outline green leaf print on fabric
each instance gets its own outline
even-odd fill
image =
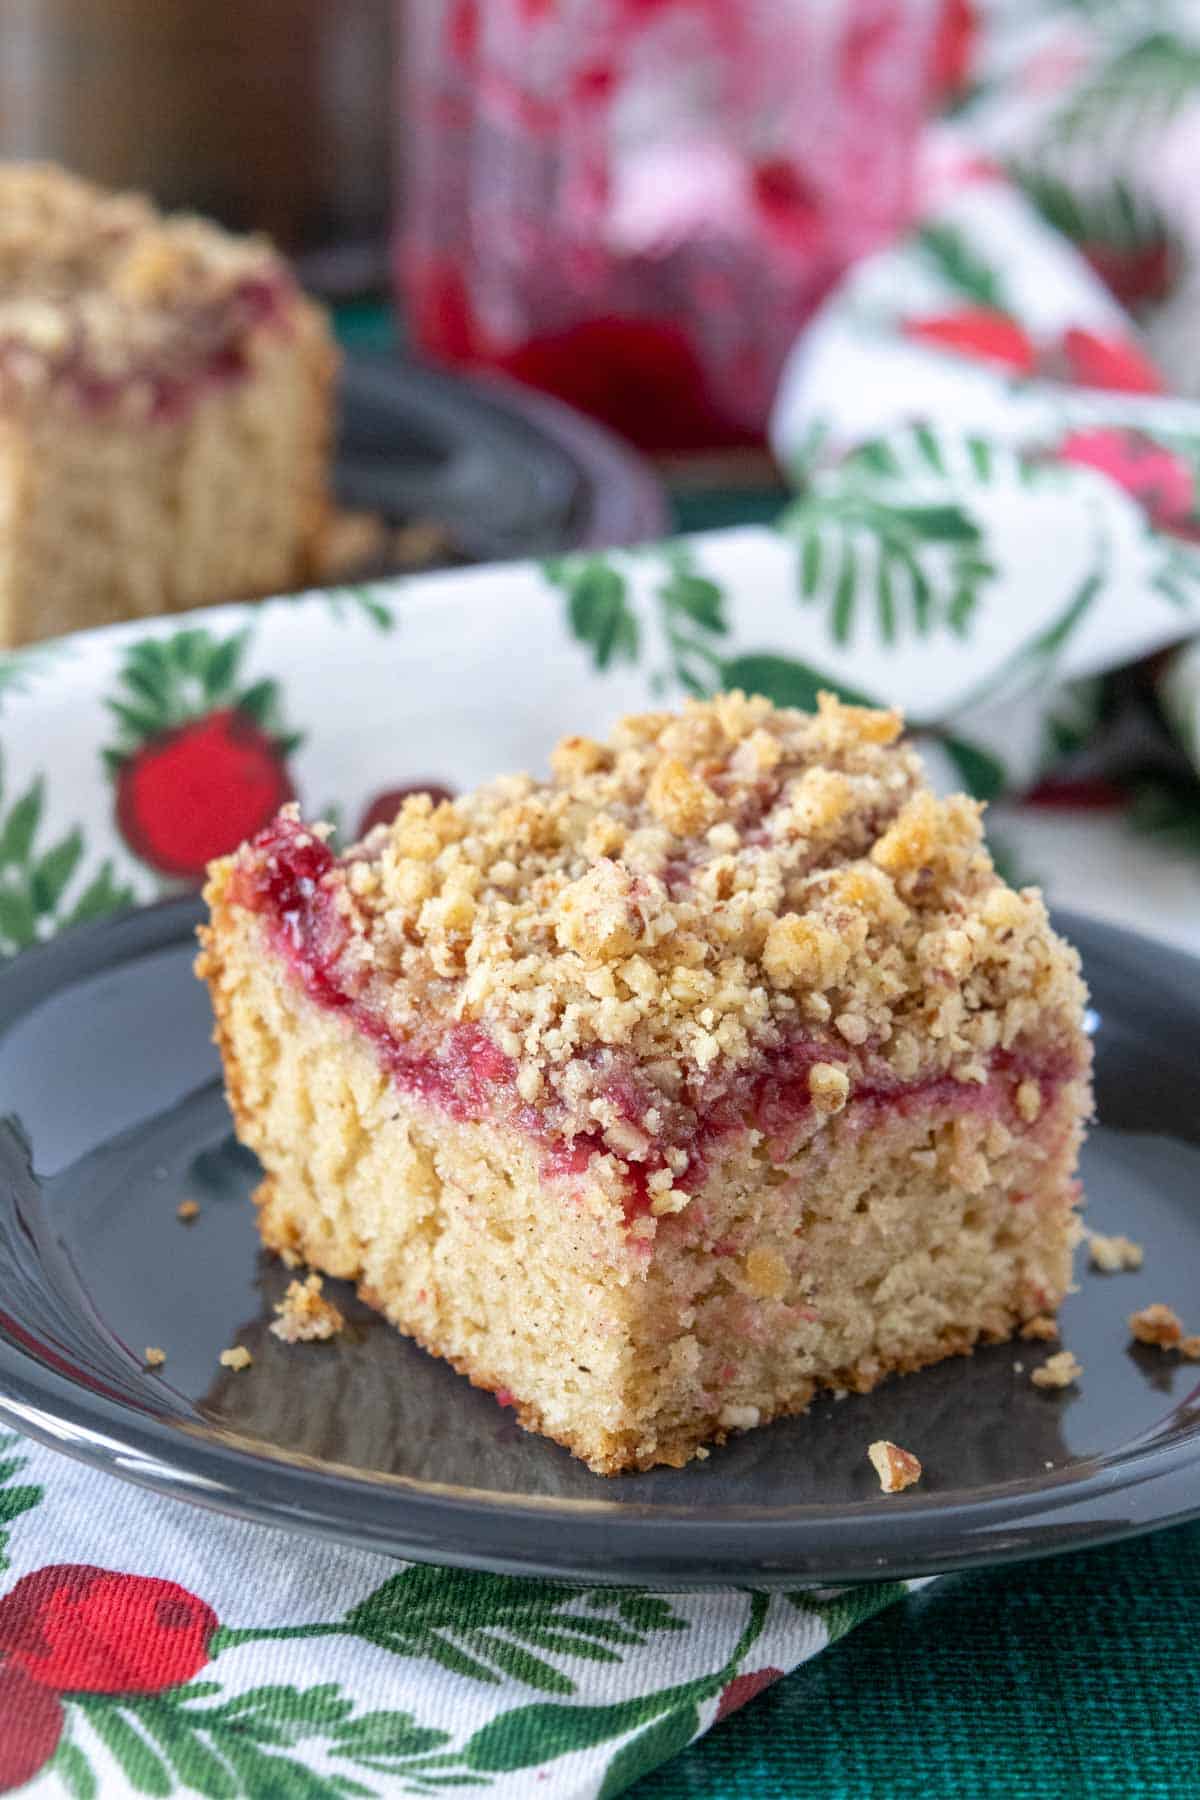
[[[742,688],[745,692],[761,695],[779,706],[815,711],[819,692],[829,691],[848,704],[874,706],[880,704],[875,699],[806,663],[771,652],[748,652],[721,664],[721,685],[726,688]]]
[[[985,704],[995,704],[1041,686],[1051,679],[1061,651],[1090,611],[1103,585],[1104,575],[1095,569],[1083,581],[1056,616],[1011,653],[1005,660],[956,703],[956,712],[965,713]]]
[[[719,641],[729,633],[725,595],[717,583],[697,573],[689,550],[681,543],[666,546],[667,570],[655,588],[655,598],[671,664],[670,675],[689,694],[701,696],[711,692],[720,683]]]
[[[966,791],[975,799],[989,801],[999,796],[1008,784],[1008,772],[1004,763],[992,753],[969,741],[953,735],[945,735],[941,740],[944,750],[953,763]]]
[[[1097,246],[1115,247],[1127,251],[1165,245],[1168,235],[1164,216],[1149,196],[1134,190],[1122,177],[1115,175],[1100,188],[1088,188],[1069,182],[1050,168],[1017,160],[1008,163],[1008,170],[1047,223],[1085,249]]]
[[[1051,140],[1077,147],[1090,141],[1100,146],[1119,140],[1128,142],[1162,129],[1194,95],[1200,83],[1200,45],[1167,31],[1152,31],[1104,63],[1092,77],[1075,88],[1047,126]]]
[[[170,1796],[180,1787],[213,1800],[262,1800],[278,1795],[305,1800],[331,1800],[340,1795],[375,1796],[379,1786],[358,1781],[357,1774],[399,1778],[417,1792],[476,1780],[445,1768],[459,1759],[446,1751],[448,1732],[419,1725],[409,1712],[378,1710],[359,1714],[335,1682],[303,1689],[284,1684],[260,1686],[209,1704],[221,1691],[216,1683],[207,1682],[146,1695],[70,1695],[67,1701],[116,1762],[132,1788],[140,1794]],[[60,1771],[73,1794],[96,1792],[95,1776],[77,1736],[59,1745]],[[357,1773],[321,1774],[290,1752],[305,1743],[349,1764]]]
[[[567,598],[567,618],[573,637],[590,648],[595,667],[602,672],[616,661],[636,662],[639,648],[638,622],[628,601],[628,585],[625,575],[602,556],[556,559],[543,564],[545,577],[563,590]]]
[[[610,1762],[596,1800],[613,1800],[641,1777],[678,1754],[692,1742],[700,1727],[700,1716],[696,1704],[690,1703],[674,1709],[631,1740]]]
[[[966,637],[984,588],[997,571],[983,551],[981,529],[963,503],[955,497],[934,501],[899,500],[889,495],[892,461],[878,467],[861,453],[790,506],[781,518],[780,528],[798,541],[797,587],[802,604],[824,604],[832,641],[841,649],[853,643],[866,615],[870,617],[880,642],[893,647],[908,630],[924,638],[940,627]]]
[[[15,1483],[14,1479],[26,1466],[27,1458],[20,1453],[21,1439],[14,1433],[0,1433],[0,1572],[6,1571],[11,1565],[8,1550],[11,1527],[17,1519],[37,1506],[43,1498],[43,1490],[40,1485]]]
[[[667,1603],[650,1596],[600,1590],[588,1593],[549,1583],[416,1565],[391,1578],[346,1616],[346,1628],[385,1649],[404,1655],[424,1656],[461,1675],[497,1685],[505,1675],[547,1693],[574,1694],[575,1684],[549,1657],[576,1655],[592,1662],[618,1663],[623,1648],[643,1645],[655,1632],[687,1629]]]
[[[96,1778],[87,1759],[64,1733],[48,1766],[58,1775],[71,1800],[95,1800],[99,1790]]]
[[[56,641],[20,650],[0,653],[0,713],[8,698],[24,694],[46,670],[75,653],[68,641]]]
[[[961,232],[947,224],[931,223],[920,228],[914,235],[914,241],[948,285],[980,306],[1002,312],[1009,310],[1002,280],[998,272],[983,260]]]
[[[1166,847],[1200,856],[1200,802],[1197,798],[1194,783],[1160,780],[1142,782],[1134,791],[1133,803],[1128,814],[1128,823],[1136,833],[1154,838]]]
[[[642,1647],[656,1633],[685,1631],[688,1626],[664,1598],[637,1591],[575,1588],[552,1583],[414,1564],[391,1577],[337,1622],[243,1630],[220,1628],[213,1640],[212,1654],[249,1641],[351,1634],[397,1655],[427,1658],[459,1676],[497,1686],[507,1677],[544,1692],[570,1696],[577,1688],[550,1658],[575,1656],[597,1663],[619,1664],[626,1648]]]
[[[835,1642],[858,1625],[906,1596],[909,1590],[905,1582],[872,1582],[850,1587],[825,1595],[813,1590],[790,1592],[784,1597],[797,1611],[817,1617],[825,1626],[830,1642]]]
[[[6,798],[3,768],[0,764],[0,955],[10,955],[50,936],[60,928],[133,904],[133,891],[117,881],[109,859],[72,899],[72,889],[84,860],[85,844],[82,832],[76,827],[43,848],[40,841],[44,821],[45,793],[43,778],[38,777],[5,809]]]
[[[512,1709],[489,1721],[469,1738],[461,1757],[467,1767],[491,1773],[504,1773],[537,1765],[577,1751],[596,1747],[669,1715],[677,1715],[715,1698],[737,1673],[747,1652],[761,1635],[770,1607],[769,1595],[751,1592],[746,1623],[728,1661],[718,1670],[693,1680],[603,1706],[540,1702]]]
[[[352,617],[356,614],[365,619],[382,634],[389,634],[397,627],[398,621],[391,605],[379,596],[370,585],[356,584],[322,590],[322,597],[326,602],[333,617],[340,622],[348,615]]]

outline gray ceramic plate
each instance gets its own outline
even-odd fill
[[[1107,1278],[1087,1271],[1063,1311],[1064,1337],[1086,1368],[1078,1391],[1040,1392],[1028,1380],[1044,1346],[999,1346],[742,1437],[685,1470],[603,1480],[555,1446],[522,1433],[506,1412],[340,1293],[355,1328],[332,1345],[284,1347],[266,1331],[286,1274],[258,1252],[248,1200],[256,1165],[233,1141],[209,1035],[208,999],[190,974],[195,902],[179,900],[70,932],[8,966],[0,989],[0,1417],[58,1448],[177,1498],[411,1557],[500,1570],[674,1585],[819,1581],[937,1571],[1093,1544],[1200,1513],[1200,1366],[1129,1344],[1124,1319],[1135,1306],[1163,1299],[1200,1324],[1200,1125],[1195,1053],[1200,1040],[1200,963],[1080,917],[1060,921],[1082,949],[1096,1007],[1100,1119],[1083,1160],[1090,1225],[1134,1235],[1147,1249],[1144,1272]],[[867,1442],[883,1435],[919,1451],[927,1478],[911,1496],[881,1497],[864,1453]],[[219,1351],[237,1342],[253,1350],[253,1367],[237,1375],[218,1367]],[[187,1228],[174,1215],[182,1196],[199,1200],[202,1217]],[[146,1344],[168,1349],[162,1373],[143,1369]]]

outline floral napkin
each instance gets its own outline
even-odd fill
[[[940,64],[954,114],[929,133],[924,214],[908,239],[857,268],[796,347],[778,398],[774,442],[797,476],[798,494],[777,530],[727,533],[623,556],[578,558],[489,578],[513,620],[551,596],[572,657],[604,682],[605,706],[736,683],[806,705],[821,685],[906,707],[945,778],[987,795],[1028,785],[1095,735],[1111,670],[1149,656],[1160,711],[1184,757],[1200,762],[1200,606],[1200,403],[1198,300],[1200,53],[1194,6],[1007,3],[981,12],[948,3]],[[836,1594],[587,1589],[405,1565],[170,1504],[10,1436],[0,1447],[0,1790],[43,1796],[206,1795],[218,1800],[426,1794],[589,1800],[615,1795],[904,1589],[893,1582]],[[204,657],[206,705],[230,690],[223,714],[276,704],[268,664],[234,693],[238,649],[198,630],[143,652],[116,645],[112,681],[161,690],[172,646]],[[83,841],[64,811],[62,843],[39,860],[25,886],[0,883],[0,949],[15,949],[65,918]],[[93,880],[73,904],[94,911],[157,890],[147,870],[185,871],[188,851],[168,835]],[[6,771],[20,796],[0,831],[0,863],[24,866],[43,805],[19,730],[5,739]],[[111,711],[132,732],[146,712],[132,688]],[[47,807],[91,805],[82,765],[78,784]],[[117,745],[112,778],[135,751]],[[0,669],[19,686],[25,661]]]

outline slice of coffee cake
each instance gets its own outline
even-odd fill
[[[313,572],[327,527],[336,355],[325,313],[302,295],[283,261],[263,239],[235,237],[198,218],[162,215],[140,196],[111,193],[49,165],[0,164],[0,648],[96,624],[296,588]]]
[[[844,706],[826,695],[812,716],[736,693],[620,723],[607,744],[574,737],[558,745],[547,784],[516,776],[436,807],[423,795],[341,857],[290,812],[211,873],[203,954],[236,1125],[267,1171],[258,1198],[264,1242],[357,1284],[371,1305],[602,1473],[684,1461],[706,1440],[807,1406],[817,1386],[859,1389],[1010,1332],[1058,1305],[1070,1281],[1076,1156],[1091,1098],[1078,957],[1050,930],[1040,894],[1006,887],[982,846],[978,805],[932,795],[895,715]]]

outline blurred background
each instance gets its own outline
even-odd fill
[[[449,364],[493,368],[563,396],[651,449],[675,451],[761,443],[779,367],[797,329],[851,261],[895,232],[912,211],[915,137],[930,102],[943,0],[638,4],[371,0],[254,0],[228,7],[194,0],[19,0],[0,9],[0,156],[52,159],[108,185],[146,190],[164,207],[197,209],[238,230],[265,230],[296,260],[305,283],[333,300],[383,299],[394,277],[403,324],[416,348]]]
[[[53,159],[106,185],[151,192],[161,206],[199,210],[238,230],[265,230],[291,254],[312,257],[315,279],[330,291],[383,291],[391,211],[394,64],[399,35],[389,0],[241,0],[236,4],[207,4],[202,0],[8,0],[0,10],[0,157]]]
[[[859,453],[847,416],[874,404],[878,350],[918,344],[941,360],[912,364],[896,418],[923,412],[927,382],[1038,467],[1051,457],[1102,476],[1164,542],[1163,591],[1180,597],[1178,644],[1141,654],[1136,585],[1122,603],[1130,629],[1056,741],[1061,754],[1036,791],[1091,811],[1081,843],[1134,794],[1149,832],[1181,854],[1200,846],[1200,657],[1185,608],[1200,576],[1200,414],[1200,287],[1200,9],[1189,0],[668,0],[244,0],[8,0],[0,9],[0,157],[54,159],[85,175],[276,238],[308,287],[329,303],[345,350],[339,494],[397,525],[387,566],[408,568],[618,544],[689,529],[789,518],[803,541],[805,498]],[[891,246],[907,247],[941,283],[902,305],[855,279]],[[946,603],[960,636],[969,597],[961,587]],[[839,330],[854,340],[848,364],[829,351]],[[1039,855],[1052,858],[1063,836],[1055,822]],[[1065,411],[1049,443],[1047,400]]]

